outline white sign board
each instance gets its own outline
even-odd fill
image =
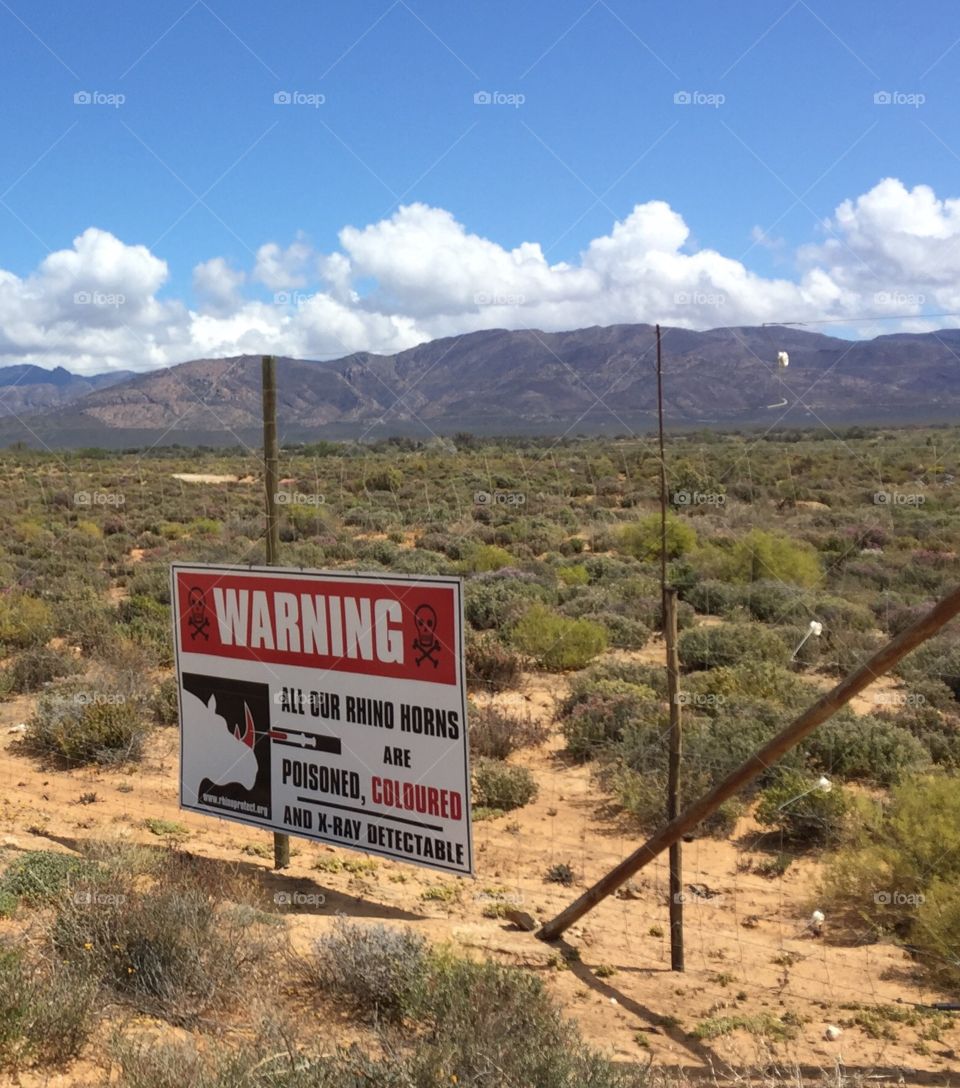
[[[172,597],[181,729],[181,808],[460,874],[473,874],[461,584],[459,579],[203,565],[172,566]]]

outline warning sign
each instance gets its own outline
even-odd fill
[[[181,735],[180,807],[464,875],[473,873],[463,642],[461,583],[456,578],[387,576],[263,568],[173,565],[172,592]]]

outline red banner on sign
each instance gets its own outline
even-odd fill
[[[182,652],[435,683],[453,685],[457,682],[455,638],[458,626],[454,588],[427,582],[422,586],[321,576],[296,577],[291,574],[208,570],[204,571],[177,571],[176,580],[180,620],[179,639]]]

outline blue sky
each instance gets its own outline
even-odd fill
[[[882,252],[880,213],[867,207],[847,233],[836,227],[835,210],[894,177],[914,203],[919,185],[940,203],[955,198],[960,157],[960,113],[957,109],[960,10],[943,0],[915,5],[794,0],[638,5],[619,0],[480,3],[398,0],[346,4],[201,0],[53,3],[0,0],[2,164],[0,168],[0,266],[28,296],[63,288],[64,274],[43,264],[95,228],[69,272],[72,287],[111,288],[125,303],[98,307],[96,334],[71,344],[56,306],[35,315],[37,330],[26,336],[0,306],[0,354],[48,365],[74,354],[83,368],[154,365],[195,348],[242,348],[272,329],[298,350],[337,355],[337,344],[384,349],[489,323],[563,325],[563,303],[585,296],[582,282],[567,297],[536,270],[517,287],[479,270],[472,294],[422,303],[422,282],[376,255],[347,253],[349,274],[332,293],[317,264],[343,249],[341,230],[388,223],[400,207],[417,204],[446,213],[469,235],[508,252],[534,242],[547,265],[581,266],[583,252],[641,205],[662,201],[686,226],[677,253],[716,252],[767,283],[800,282],[811,267],[824,267],[843,295],[771,289],[754,316],[725,271],[694,265],[669,273],[674,295],[706,299],[677,312],[642,287],[615,306],[597,306],[597,320],[662,320],[701,326],[756,319],[935,312],[949,303],[947,267],[927,287],[917,278],[916,237],[905,237],[897,258]],[[264,277],[256,271],[262,245],[286,247],[300,238],[297,271]],[[256,307],[295,291],[294,310],[325,294],[314,317],[289,312],[275,329]],[[406,246],[409,262],[432,261],[430,228],[377,242]],[[938,204],[933,232],[893,218],[908,236],[953,235],[955,213]],[[632,273],[633,249],[604,271],[606,288]],[[312,327],[340,323],[336,342],[317,342]],[[486,314],[461,300],[488,296],[498,303]],[[572,305],[569,323],[588,324],[590,308]],[[469,245],[462,264],[475,267],[485,246]],[[869,282],[855,282],[858,264],[870,264]],[[160,266],[138,267],[142,246]],[[482,91],[501,96],[488,104],[474,100]],[[196,267],[220,259],[200,281]],[[849,259],[822,249],[834,241]],[[649,231],[638,246],[649,258]],[[274,102],[281,91],[299,100]]]

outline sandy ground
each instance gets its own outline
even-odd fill
[[[226,475],[195,473],[174,473],[171,478],[187,483],[198,484],[249,483],[254,482],[254,477],[248,476],[242,478],[235,475]]]
[[[379,858],[373,873],[321,872],[314,867],[322,858],[361,856],[296,839],[290,871],[272,873],[269,836],[233,823],[177,810],[177,731],[158,730],[142,766],[121,770],[49,771],[21,751],[19,724],[31,713],[33,698],[22,697],[0,705],[0,774],[8,786],[0,803],[0,845],[7,860],[25,849],[76,849],[84,840],[116,838],[158,843],[143,821],[158,816],[183,825],[185,849],[238,867],[260,888],[266,906],[280,890],[324,894],[324,907],[290,909],[288,921],[295,946],[305,950],[339,910],[352,917],[412,925],[430,938],[540,972],[590,1041],[622,1061],[655,1062],[701,1075],[748,1068],[773,1056],[781,1065],[887,1074],[914,1083],[947,1083],[941,1075],[960,1070],[960,1030],[951,1027],[939,1042],[919,1043],[915,1030],[894,1023],[895,1039],[874,1039],[852,1024],[858,1006],[944,999],[923,987],[907,954],[890,944],[845,948],[811,936],[805,924],[816,904],[817,863],[797,859],[782,877],[766,878],[751,870],[766,857],[750,820],[744,820],[730,842],[699,839],[684,846],[687,972],[670,972],[667,875],[663,859],[646,868],[622,894],[608,899],[569,931],[564,942],[549,946],[502,918],[483,916],[499,900],[546,921],[640,844],[637,835],[614,816],[587,768],[568,764],[555,731],[544,747],[518,756],[537,776],[539,799],[520,811],[475,825],[477,880],[459,880]],[[742,1028],[707,1042],[690,1033],[711,1016],[789,1014],[801,1023],[796,1041],[773,1044]],[[555,677],[529,673],[520,690],[495,698],[549,721],[566,685]],[[562,862],[573,867],[576,882],[568,888],[543,880],[548,866]],[[450,900],[423,899],[428,888],[450,886]],[[662,662],[655,643],[632,658]],[[840,1038],[827,1042],[823,1033],[829,1024],[842,1027]],[[22,1084],[78,1084],[53,1077]],[[97,800],[81,805],[80,796],[92,792]]]

